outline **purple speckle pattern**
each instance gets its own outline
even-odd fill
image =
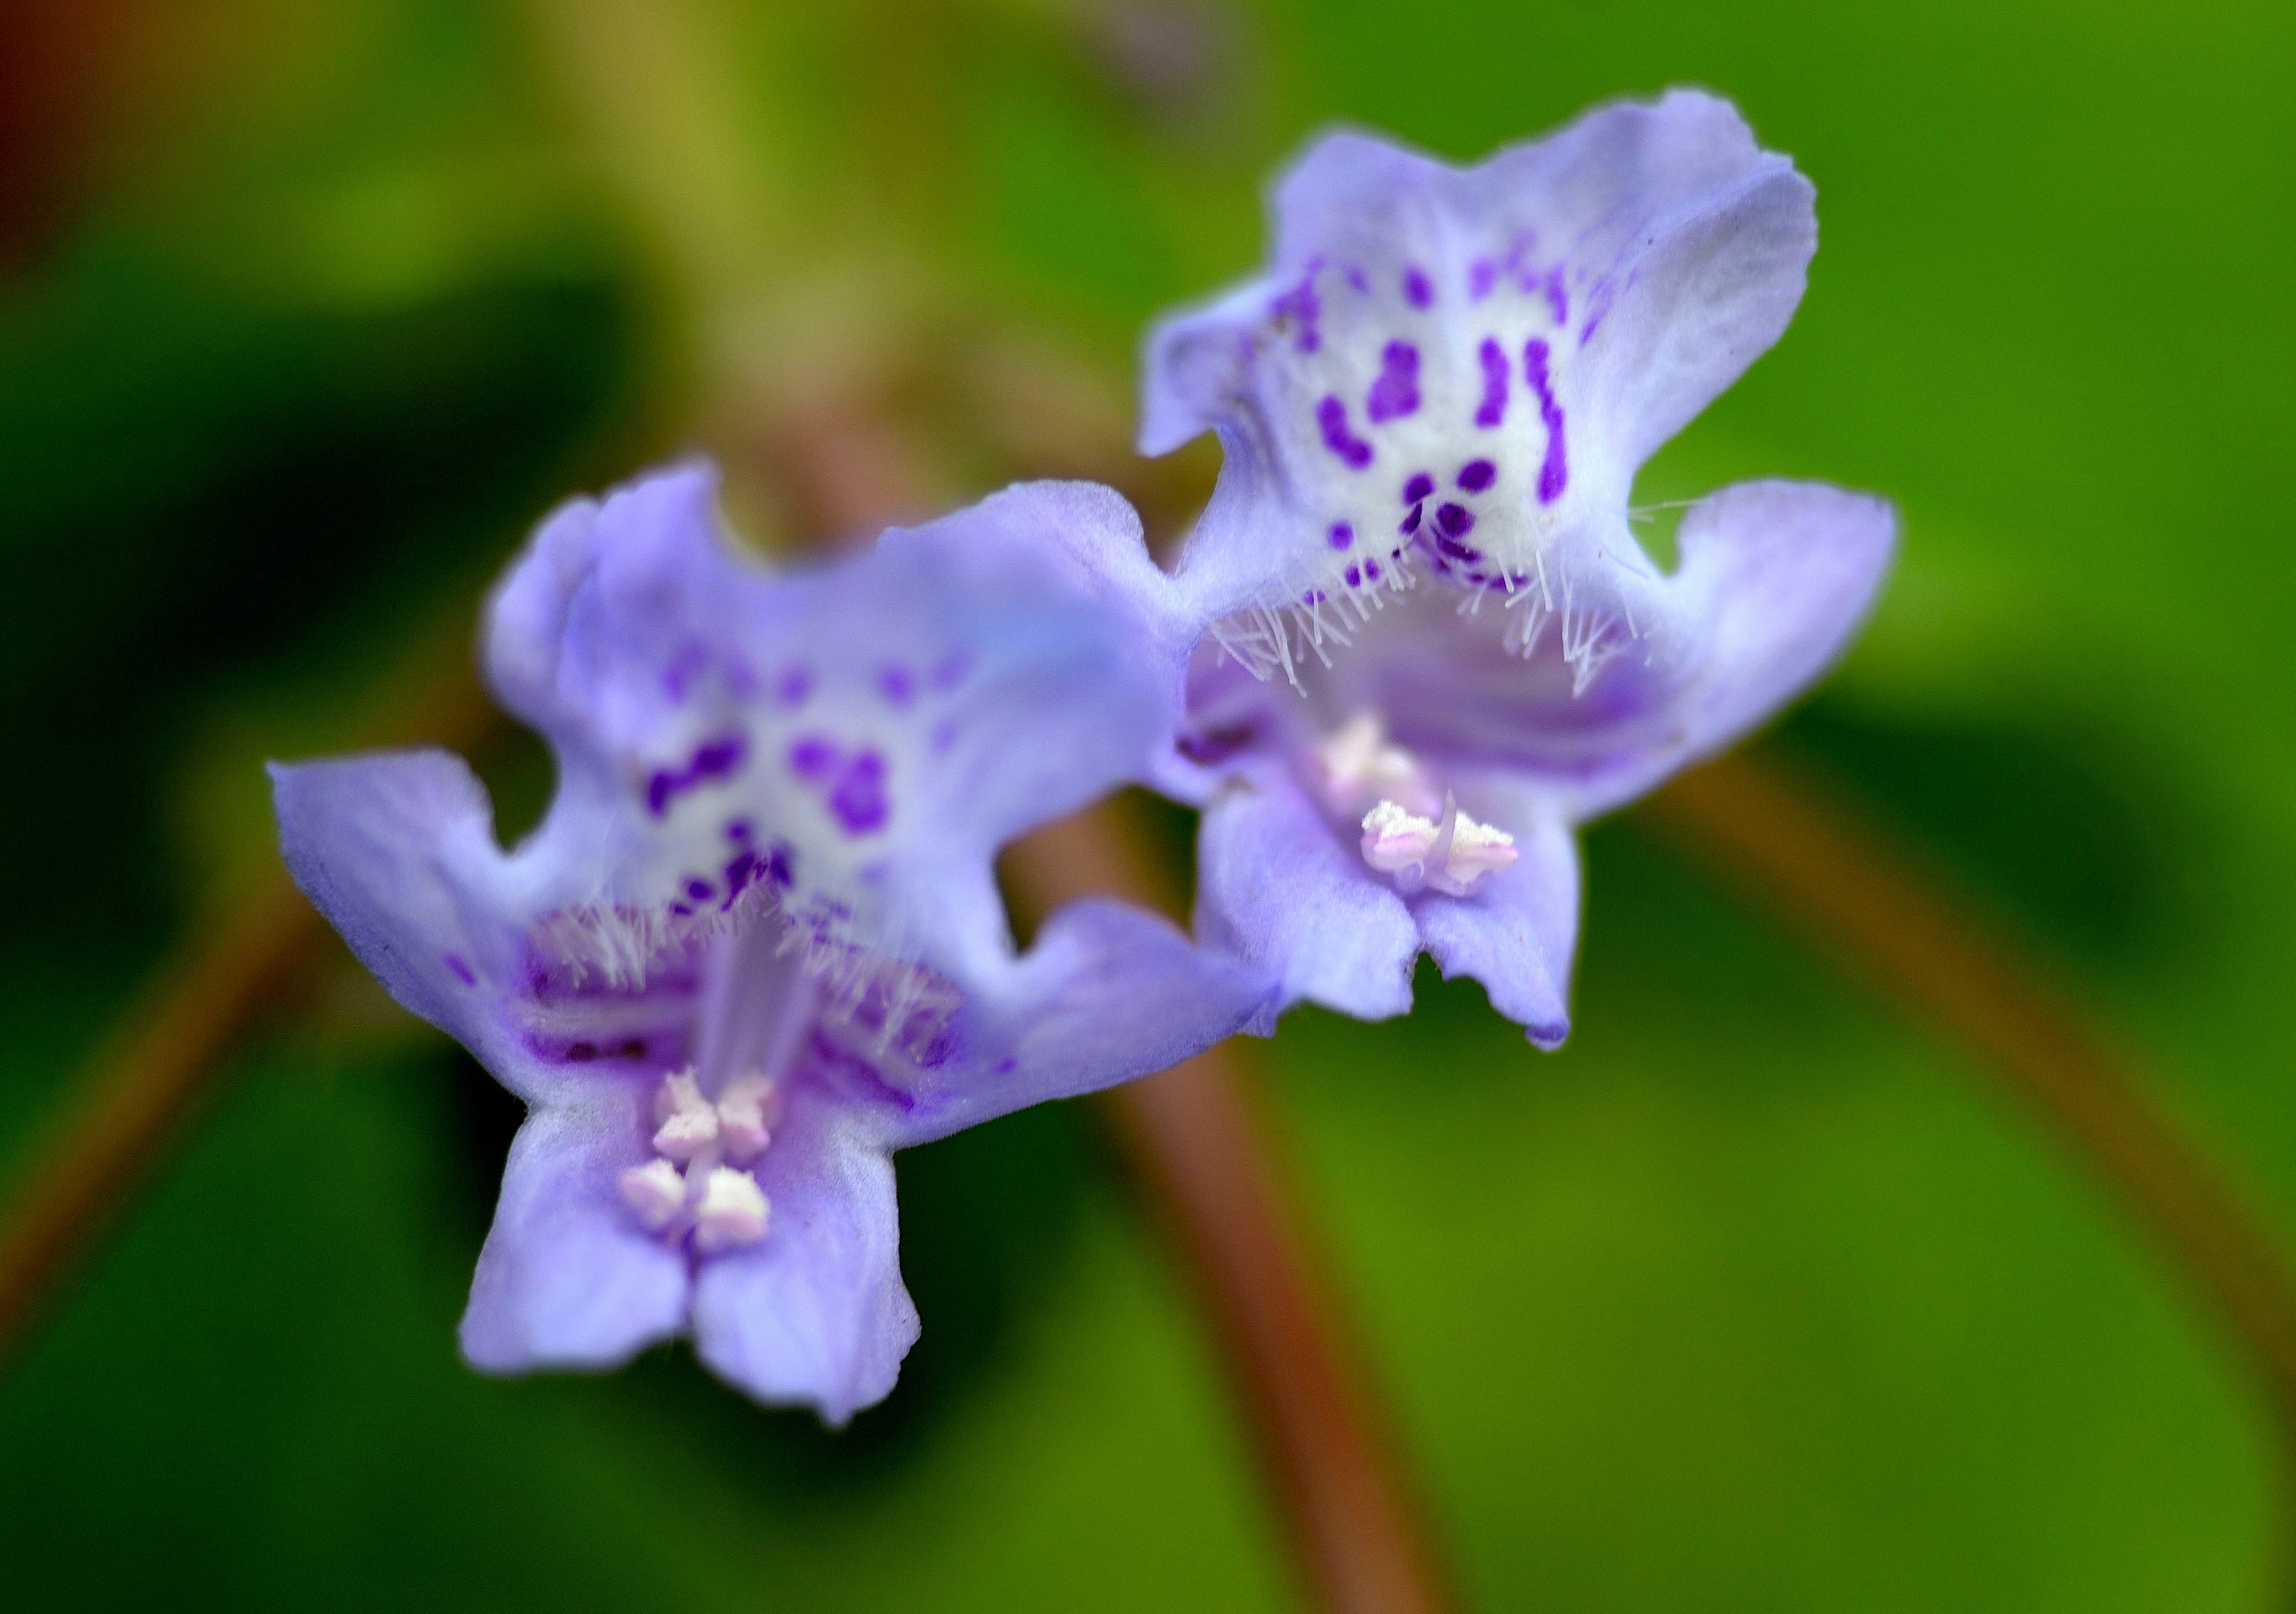
[[[1569,300],[1564,281],[1562,266],[1558,264],[1547,271],[1540,285],[1554,323],[1559,326],[1567,326],[1569,319]]]
[[[1478,258],[1470,265],[1468,279],[1469,296],[1471,300],[1480,301],[1488,297],[1494,288],[1497,274],[1496,266],[1488,258]]]
[[[914,700],[917,691],[917,683],[914,674],[906,667],[894,662],[881,668],[877,676],[877,688],[886,701],[896,708],[906,708]]]
[[[1462,537],[1472,529],[1475,523],[1474,517],[1464,506],[1455,503],[1444,503],[1437,511],[1436,520],[1442,532],[1452,537]]]
[[[474,987],[478,984],[476,975],[467,963],[458,955],[450,954],[444,956],[444,963],[451,972],[466,987]]]
[[[1398,340],[1389,341],[1382,349],[1381,373],[1368,390],[1365,407],[1369,420],[1375,424],[1410,415],[1419,408],[1421,399],[1417,382],[1422,356],[1415,345]]]
[[[1369,465],[1374,456],[1372,446],[1350,432],[1345,404],[1336,395],[1326,395],[1317,405],[1316,416],[1324,446],[1352,469],[1360,470]]]
[[[774,692],[775,700],[783,707],[794,709],[804,703],[812,690],[814,679],[810,669],[801,663],[792,663],[783,668],[776,680]]]
[[[1415,473],[1406,482],[1401,494],[1402,502],[1407,504],[1419,503],[1431,496],[1435,490],[1435,481],[1430,474],[1423,471]]]
[[[723,782],[739,771],[747,751],[744,738],[736,733],[699,745],[684,767],[657,770],[649,776],[645,793],[648,808],[652,816],[662,817],[678,796],[708,784]]]
[[[1298,284],[1278,295],[1270,304],[1270,315],[1278,321],[1291,323],[1295,328],[1295,346],[1300,353],[1313,353],[1320,348],[1319,322],[1322,306],[1315,288],[1315,275],[1319,264],[1311,264]]]
[[[827,807],[848,834],[857,837],[883,829],[889,816],[889,805],[885,792],[886,767],[881,753],[865,748],[849,760],[828,798]]]
[[[825,808],[849,835],[858,836],[882,830],[890,817],[890,804],[886,791],[888,766],[882,753],[865,745],[849,754],[826,736],[808,733],[792,741],[787,755],[791,773],[823,791]]]
[[[1488,429],[1499,426],[1505,418],[1509,395],[1509,367],[1504,349],[1496,339],[1486,337],[1479,347],[1479,357],[1482,378],[1482,396],[1474,417],[1478,428]]]
[[[1426,273],[1419,266],[1414,265],[1406,268],[1402,281],[1402,288],[1406,300],[1414,308],[1424,309],[1431,306],[1433,298],[1432,286]]]
[[[1568,475],[1563,413],[1554,394],[1549,371],[1549,349],[1546,341],[1535,338],[1527,344],[1524,356],[1526,381],[1538,401],[1548,438],[1537,486],[1538,501],[1543,504],[1554,503],[1567,487]]]
[[[1484,491],[1493,485],[1496,476],[1496,465],[1489,459],[1477,459],[1463,466],[1456,477],[1456,486],[1463,490],[1472,493]]]
[[[790,746],[786,758],[791,771],[801,779],[816,782],[827,779],[838,766],[839,751],[833,741],[820,734],[807,734],[798,737]]]
[[[1328,542],[1331,548],[1336,551],[1344,551],[1350,547],[1354,539],[1354,528],[1350,523],[1343,521],[1332,524],[1328,531]]]

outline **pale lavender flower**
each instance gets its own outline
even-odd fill
[[[1300,996],[1368,1017],[1403,1011],[1417,953],[1483,981],[1494,1004],[1546,1046],[1563,1038],[1579,888],[1571,828],[1742,733],[1811,679],[1836,655],[1875,594],[1894,542],[1886,504],[1817,485],[1761,481],[1721,490],[1683,517],[1672,574],[1651,561],[1630,531],[1628,497],[1636,468],[1780,336],[1800,299],[1816,237],[1812,188],[1784,157],[1761,152],[1730,105],[1682,92],[1652,104],[1603,107],[1560,132],[1461,170],[1362,134],[1316,142],[1275,188],[1273,263],[1259,279],[1157,325],[1147,340],[1143,449],[1159,454],[1212,428],[1227,454],[1220,484],[1168,586],[1143,585],[1169,635],[1210,627],[1188,671],[1190,720],[1174,788],[1204,800],[1198,930],[1270,967]]]
[[[887,1394],[919,1325],[898,1272],[891,1151],[1044,1099],[1086,1091],[1168,1066],[1262,1014],[1271,984],[1250,966],[1193,947],[1166,922],[1110,902],[1080,901],[1055,914],[1025,955],[1013,946],[990,864],[1002,842],[1146,772],[1172,738],[1177,693],[1136,646],[1143,624],[1078,561],[1140,550],[1138,522],[1116,495],[1082,485],[1023,486],[829,569],[778,578],[728,552],[715,526],[713,474],[690,466],[558,511],[509,573],[491,603],[486,665],[501,700],[548,736],[561,769],[558,795],[538,830],[508,855],[497,847],[487,794],[459,758],[436,751],[370,756],[274,769],[283,852],[299,883],[402,1004],[455,1036],[528,1104],[460,1332],[467,1358],[486,1371],[603,1366],[683,1331],[710,1367],[762,1401],[809,1403],[835,1422]]]

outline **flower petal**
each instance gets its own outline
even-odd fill
[[[1342,843],[1284,766],[1254,766],[1205,807],[1199,839],[1199,889],[1194,927],[1206,945],[1229,950],[1280,979],[1284,1006],[1306,999],[1362,1019],[1382,1019],[1409,1011],[1412,970],[1421,944],[1411,912],[1392,888],[1365,868],[1356,847]]]
[[[1815,237],[1811,189],[1784,158],[1761,152],[1727,102],[1678,92],[1653,104],[1602,107],[1561,132],[1460,170],[1359,134],[1332,135],[1310,148],[1275,189],[1275,246],[1267,275],[1203,307],[1165,318],[1147,339],[1142,447],[1158,453],[1209,427],[1219,432],[1228,461],[1177,579],[1209,619],[1255,611],[1271,666],[1305,660],[1306,648],[1284,638],[1345,638],[1394,590],[1427,569],[1465,587],[1516,590],[1528,580],[1631,618],[1657,578],[1625,532],[1625,498],[1637,464],[1778,337],[1800,297]]]
[[[1871,608],[1895,549],[1896,513],[1886,501],[1820,484],[1768,480],[1733,485],[1703,499],[1686,512],[1677,535],[1681,564],[1669,586],[1680,597],[1679,618],[1698,628],[1697,650],[1667,704],[1670,720],[1612,770],[1589,777],[1568,790],[1567,811],[1574,822],[1631,799],[1688,762],[1718,751],[1772,715],[1834,661]]]
[[[462,976],[502,951],[506,938],[501,853],[494,840],[492,809],[483,787],[460,758],[429,750],[269,767],[284,861],[298,886],[398,1001],[412,1012],[467,1041],[484,1031],[477,1000]]]
[[[1232,1034],[1272,1021],[1275,1005],[1275,980],[1255,966],[1193,945],[1177,927],[1157,916],[1111,901],[1086,898],[1060,908],[1044,926],[1029,950],[1000,972],[976,979],[973,997],[952,1030],[976,1055],[961,1081],[925,1086],[900,1127],[902,1144],[922,1143],[1036,1102],[1091,1092],[1167,1069]]]
[[[513,1092],[535,1103],[629,1070],[656,1070],[684,1061],[694,980],[691,972],[668,971],[628,990],[570,981],[536,954],[530,930],[532,911],[519,871],[496,846],[486,791],[462,760],[440,750],[378,754],[271,768],[283,858],[299,886],[402,1005],[456,1037]]]
[[[1482,982],[1494,1009],[1524,1027],[1529,1041],[1545,1050],[1560,1046],[1569,1031],[1568,997],[1578,920],[1579,882],[1577,852],[1570,829],[1536,791],[1488,782],[1472,793],[1478,811],[1514,835],[1518,861],[1488,877],[1471,896],[1460,898],[1427,891],[1414,898],[1411,905],[1428,949],[1448,978],[1466,974]]]
[[[691,1284],[686,1255],[639,1228],[619,1195],[619,1175],[650,1158],[644,1106],[652,1097],[636,1084],[599,1083],[534,1110],[514,1139],[494,1222],[480,1258],[460,1335],[463,1354],[475,1367],[500,1373],[541,1368],[605,1368],[678,1332],[685,1323]]]
[[[808,1403],[834,1425],[890,1392],[904,1356],[919,1334],[918,1317],[899,1278],[895,1179],[884,1141],[836,1103],[802,1099],[792,1103],[755,1174],[770,1207],[766,1237],[753,1247],[720,1255],[702,1264],[693,1297],[696,1354],[716,1372],[763,1403]]]

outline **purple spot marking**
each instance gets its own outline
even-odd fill
[[[444,958],[444,962],[452,973],[466,987],[476,987],[477,979],[468,963],[458,955],[447,954]]]
[[[1480,258],[1473,261],[1469,270],[1469,290],[1471,299],[1480,301],[1489,294],[1496,282],[1497,267],[1488,258]]]
[[[751,839],[754,832],[750,821],[745,818],[738,818],[729,822],[725,827],[725,834],[729,840],[735,843],[746,843]]]
[[[650,811],[659,818],[677,796],[703,784],[729,778],[742,765],[745,748],[743,737],[737,733],[708,741],[697,748],[685,768],[659,770],[650,776],[645,795]]]
[[[685,888],[687,897],[694,903],[707,902],[714,894],[714,888],[709,881],[698,878],[689,878]]]
[[[885,700],[897,708],[905,708],[914,700],[916,690],[914,675],[905,666],[895,663],[883,666],[878,672],[878,686]]]
[[[1423,471],[1414,474],[1404,486],[1401,497],[1404,504],[1415,504],[1431,496],[1436,485],[1431,475]]]
[[[1423,505],[1414,504],[1398,526],[1398,533],[1407,536],[1416,533],[1421,523]]]
[[[1472,493],[1483,491],[1491,486],[1496,479],[1496,467],[1491,460],[1479,459],[1471,462],[1462,468],[1456,479],[1457,486],[1463,490]]]
[[[1351,468],[1360,470],[1371,463],[1374,453],[1370,444],[1354,437],[1349,429],[1345,405],[1334,395],[1325,395],[1317,406],[1316,416],[1324,446]]]
[[[791,744],[787,758],[788,765],[792,772],[801,778],[818,782],[826,779],[838,766],[840,755],[834,743],[822,735],[809,733],[800,737]]]
[[[1538,399],[1542,421],[1547,431],[1546,447],[1538,482],[1538,495],[1540,504],[1552,504],[1567,487],[1568,473],[1563,414],[1554,395],[1548,370],[1549,350],[1546,341],[1533,338],[1525,348],[1525,378]]]
[[[1364,562],[1364,570],[1367,579],[1376,581],[1382,575],[1379,566],[1375,560],[1368,560]]]
[[[1480,552],[1449,537],[1439,535],[1436,541],[1438,549],[1444,554],[1455,560],[1471,563],[1479,561],[1482,558]]]
[[[865,750],[853,756],[826,803],[830,811],[849,835],[861,836],[882,828],[890,813],[884,790],[885,765],[882,757],[873,750]]]
[[[1354,533],[1351,524],[1344,522],[1332,524],[1328,535],[1328,542],[1332,549],[1341,551],[1348,549],[1353,542]]]
[[[947,692],[961,683],[970,670],[972,660],[966,651],[959,651],[949,653],[935,665],[930,676],[931,687],[937,692]]]
[[[663,674],[663,682],[666,693],[673,703],[683,703],[691,680],[708,665],[707,650],[698,643],[690,643],[682,648]]]
[[[1185,732],[1178,737],[1177,747],[1184,757],[1201,766],[1211,766],[1224,760],[1251,743],[1256,733],[1250,724],[1239,724],[1203,732]]]
[[[1463,537],[1473,528],[1475,521],[1474,516],[1462,505],[1452,503],[1446,503],[1439,507],[1436,519],[1443,532],[1453,537]]]
[[[754,881],[761,871],[760,862],[755,851],[744,848],[725,865],[724,873],[727,889],[719,911],[729,911],[739,897]],[[705,886],[701,894],[706,896],[709,889]]]
[[[1564,284],[1562,266],[1558,264],[1548,271],[1542,283],[1542,288],[1555,324],[1559,326],[1568,325],[1569,302]]]
[[[1346,276],[1350,286],[1358,293],[1368,295],[1370,291],[1369,283],[1361,266],[1350,264],[1346,270]]]
[[[804,702],[812,689],[813,676],[809,668],[801,664],[792,663],[782,671],[775,686],[775,698],[783,706],[794,709]]]
[[[1406,300],[1412,307],[1423,309],[1431,305],[1432,299],[1432,289],[1427,274],[1416,265],[1406,267],[1402,279],[1403,292]]]
[[[1008,1074],[1016,1069],[1017,1061],[1013,1056],[1006,1056],[999,1061],[995,1068],[995,1074]]]
[[[766,856],[764,869],[766,878],[775,889],[786,891],[793,883],[793,853],[786,845],[777,842],[770,848]]]
[[[1361,586],[1361,571],[1358,566],[1350,564],[1345,570],[1344,579],[1350,587]]]
[[[1318,263],[1311,263],[1300,283],[1274,299],[1269,307],[1270,315],[1280,321],[1288,319],[1297,323],[1296,348],[1301,352],[1314,352],[1321,346],[1318,327],[1321,306],[1313,284]]]
[[[1370,389],[1366,397],[1366,413],[1374,424],[1414,414],[1421,403],[1417,382],[1421,355],[1415,346],[1400,340],[1390,340],[1382,350],[1382,372]]]
[[[1480,345],[1479,353],[1483,381],[1483,395],[1475,416],[1475,424],[1486,429],[1498,426],[1504,419],[1508,399],[1509,386],[1508,380],[1509,369],[1504,350],[1495,339],[1486,337]]]

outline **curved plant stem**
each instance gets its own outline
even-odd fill
[[[2062,1142],[2152,1238],[2169,1266],[2212,1313],[2243,1358],[2281,1435],[2284,1466],[2296,1471],[2296,1283],[2280,1241],[2194,1142],[2151,1102],[2025,957],[1980,917],[1947,894],[1950,886],[1856,810],[1773,757],[1759,751],[1728,756],[1682,775],[1638,810],[1637,816],[1669,835],[1965,1049]]]
[[[1431,1614],[1451,1605],[1412,1481],[1394,1446],[1283,1164],[1281,1151],[1251,1090],[1246,1043],[1238,1038],[1099,1100],[1132,1175],[1160,1212],[1214,1333],[1304,1577],[1317,1594],[1317,1606],[1344,1614]],[[1024,914],[1042,914],[1079,895],[1107,894],[1169,912],[1184,900],[1148,852],[1119,799],[1042,829],[1011,848],[1008,881]]]
[[[254,1020],[299,979],[308,959],[328,943],[324,924],[282,874],[256,893],[201,944],[182,946],[94,1061],[92,1069],[0,1221],[0,1364],[24,1335],[36,1313],[111,1220],[210,1091]]]
[[[291,1001],[339,946],[319,916],[280,870],[217,910],[177,943],[67,1093],[44,1148],[35,1150],[13,1193],[0,1200],[0,1367],[4,1367],[45,1303],[115,1219],[230,1068],[232,1059],[267,1015]],[[436,741],[464,751],[480,749],[504,722],[480,691],[461,625],[443,637],[454,653],[435,651],[398,683],[405,692],[374,739],[381,746]]]

